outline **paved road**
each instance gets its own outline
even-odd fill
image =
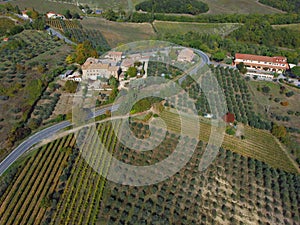
[[[6,157],[0,164],[0,176],[8,169],[11,164],[15,162],[18,158],[28,150],[34,145],[45,139],[46,139],[54,135],[65,128],[70,126],[72,125],[69,121],[65,121],[58,124],[54,125],[39,132],[31,136],[26,140],[23,142]],[[199,50],[195,49],[193,49],[195,53],[199,55],[202,59],[202,60],[201,64],[196,68],[198,69],[202,67],[206,64],[210,64],[210,61],[208,56],[203,52]],[[118,109],[119,105],[114,105],[114,106],[101,109],[90,115],[89,114],[89,119],[106,113],[107,110],[115,111]],[[48,28],[48,32],[50,29],[53,35],[54,34],[59,37],[63,39],[67,42],[71,44],[76,44],[69,40],[65,40],[64,36],[63,36],[58,32],[52,29],[53,28]],[[181,83],[187,76],[187,75],[179,79],[179,83]]]
[[[7,156],[0,164],[0,177],[9,167],[9,166],[13,164],[17,159],[34,145],[45,139],[49,138],[65,128],[70,126],[72,125],[69,121],[65,121],[63,122],[62,122],[47,128],[34,134],[24,141]],[[90,118],[93,118],[101,115],[106,113],[107,110],[115,111],[118,109],[119,105],[116,104],[111,107],[106,107],[97,111],[90,116]]]
[[[53,35],[56,36],[60,39],[65,41],[67,43],[73,45],[77,45],[77,44],[73,42],[59,32],[51,28],[49,28],[45,29]]]
[[[196,49],[193,49],[194,52],[202,58],[202,62],[200,64],[196,69],[195,67],[195,71],[196,71],[200,68],[202,68],[205,64],[209,64],[211,63],[209,58],[205,53],[200,50]],[[186,74],[186,75],[182,77],[178,80],[179,84],[183,84],[182,83],[186,78],[189,74]],[[193,71],[189,72],[191,73],[195,72]]]

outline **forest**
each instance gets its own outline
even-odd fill
[[[160,13],[171,13],[190,14],[195,15],[206,12],[210,9],[209,8],[207,4],[200,1],[184,0],[164,0],[160,1],[156,0],[149,0],[143,2],[139,4],[135,7],[137,11],[142,10],[142,11]]]
[[[281,47],[292,48],[291,49],[300,47],[300,39],[298,31],[286,28],[277,29],[275,30],[268,22],[256,19],[248,21],[242,26],[238,29],[232,32],[229,36],[233,38],[237,41],[240,41],[265,45],[268,46],[277,46]]]
[[[288,12],[295,12],[299,13],[300,11],[300,1],[298,0],[259,0],[260,3],[271,6],[278,9]]]

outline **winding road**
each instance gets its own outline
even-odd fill
[[[24,141],[7,156],[0,164],[0,177],[9,167],[9,166],[13,164],[17,159],[34,145],[45,139],[49,138],[65,128],[66,128],[72,125],[70,121],[65,121],[60,123],[59,123],[38,132],[34,134]],[[92,118],[105,114],[107,110],[111,110],[112,112],[118,109],[119,105],[116,104],[111,107],[106,107],[97,111],[91,115],[89,119]]]
[[[0,164],[0,176],[23,154],[28,150],[34,145],[40,142],[45,139],[49,138],[66,128],[72,125],[72,123],[68,121],[64,121],[47,128],[38,132],[34,134],[24,141],[9,154]],[[113,111],[112,112],[117,110],[119,106],[119,104],[103,108],[90,115],[88,119],[89,119],[105,114],[107,110]],[[202,59],[201,65],[200,63],[198,67],[202,67],[206,64],[210,64],[210,61],[208,56],[203,52],[197,49],[193,49],[195,53],[199,55]],[[187,75],[183,76],[185,77],[180,78],[179,82],[181,83],[185,78],[186,80]]]

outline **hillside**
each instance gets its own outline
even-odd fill
[[[282,13],[282,11],[278,9],[272,8],[272,7],[261,4],[256,0],[238,0],[240,1],[232,0],[204,0],[202,1],[207,3],[209,7],[209,9],[208,13],[213,14],[231,14],[235,13],[242,14],[250,14],[254,13],[263,14]]]

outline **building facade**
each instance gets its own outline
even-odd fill
[[[101,78],[105,78],[108,79],[112,76],[113,76],[118,79],[118,75],[119,67],[117,66],[111,66],[111,65],[107,63],[107,64],[102,63],[100,60],[93,58],[88,58],[84,64],[82,66],[82,77],[84,80],[88,80],[88,79],[92,80],[96,80]]]
[[[274,77],[274,73],[276,73],[280,74],[289,69],[289,65],[287,61],[287,58],[282,56],[273,56],[275,57],[262,56],[247,54],[242,54],[238,53],[235,55],[235,59],[234,64],[237,65],[241,63],[245,63],[244,64],[247,69],[247,71],[246,75],[251,76],[257,76],[258,78],[267,79],[273,79]]]

